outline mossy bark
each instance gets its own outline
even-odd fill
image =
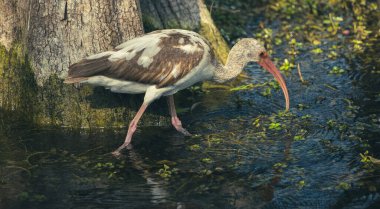
[[[142,100],[141,96],[134,95],[114,94],[100,87],[96,88],[87,85],[79,87],[63,84],[62,80],[56,75],[52,75],[44,81],[44,86],[37,85],[32,68],[28,60],[20,45],[14,45],[8,51],[4,46],[0,45],[0,111],[1,125],[6,125],[15,121],[35,124],[40,125],[47,125],[71,127],[94,128],[124,127],[130,119],[132,119]],[[168,119],[155,113],[150,115],[149,112],[142,118],[142,124],[149,125],[166,124]]]

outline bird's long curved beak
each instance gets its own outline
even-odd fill
[[[265,52],[260,55],[260,59],[258,63],[261,66],[272,74],[280,85],[282,90],[285,97],[286,105],[286,109],[288,112],[290,104],[289,100],[289,96],[286,84],[280,72],[273,63],[266,52]]]

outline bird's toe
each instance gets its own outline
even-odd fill
[[[186,136],[192,136],[192,134],[185,129],[183,128],[184,129],[180,130],[181,133]]]
[[[111,153],[114,157],[119,158],[121,155],[120,151],[116,150]]]

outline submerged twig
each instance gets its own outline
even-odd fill
[[[300,65],[298,62],[297,66],[298,74],[300,79],[302,83],[306,83],[305,82],[302,75]]]
[[[20,171],[25,171],[29,176],[30,178],[32,175],[29,169],[19,166],[15,166],[13,165],[11,166],[6,166],[6,168],[12,168],[22,170]],[[8,173],[1,178],[4,179],[4,178],[12,175],[17,173],[17,171],[13,172]]]
[[[338,89],[328,84],[324,84],[324,86],[335,91],[338,91]]]
[[[92,149],[86,150],[86,151],[81,153],[77,155],[78,157],[81,156],[88,154],[88,153],[102,148],[105,146],[99,146],[97,147],[96,147]]]

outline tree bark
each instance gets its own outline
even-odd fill
[[[179,0],[140,0],[142,9],[144,26],[147,31],[149,31],[166,28],[180,28],[192,30],[199,30],[200,26],[200,15],[199,8],[197,0],[177,1]]]
[[[213,49],[221,62],[225,64],[229,52],[229,48],[218,29],[215,25],[207,8],[203,0],[185,0],[181,1],[177,0],[141,0],[141,7],[144,26],[146,31],[151,31],[166,28],[182,28],[198,32],[209,40]]]

